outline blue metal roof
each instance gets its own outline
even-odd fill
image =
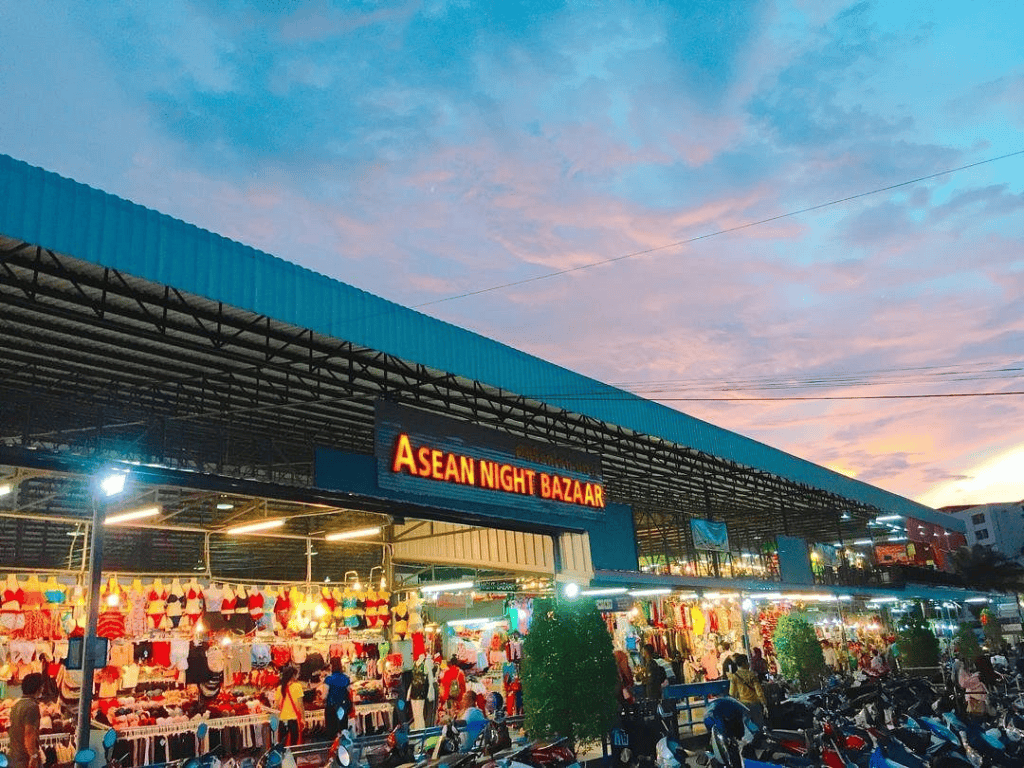
[[[0,233],[26,242],[324,334],[523,395],[618,426],[657,437],[876,507],[883,512],[915,517],[940,524],[951,530],[965,531],[965,522],[900,496],[840,474],[764,444],[550,363],[491,339],[425,315],[258,250],[12,158],[0,154]]]

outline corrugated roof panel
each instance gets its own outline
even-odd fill
[[[649,434],[893,512],[937,521],[963,531],[963,522],[881,489],[844,476],[732,432],[588,378],[476,334],[396,304],[236,242],[0,154],[0,233],[217,301],[520,394],[536,396],[546,402],[642,433]]]

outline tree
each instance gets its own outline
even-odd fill
[[[987,645],[993,652],[998,651],[1004,642],[1004,638],[999,618],[991,609],[987,608],[981,611],[980,620],[984,637]]]
[[[939,653],[939,641],[923,617],[919,605],[915,607],[901,618],[897,634],[897,644],[901,661],[905,667],[932,667],[938,665]]]
[[[954,652],[964,661],[969,663],[981,655],[981,648],[974,630],[970,624],[966,623],[961,623],[953,639]]]
[[[966,586],[971,588],[1007,592],[1017,592],[1024,591],[1024,566],[1014,560],[1007,557],[992,547],[976,544],[972,547],[960,547],[952,556],[953,569],[963,580]]]
[[[784,615],[779,618],[773,637],[773,644],[781,673],[785,678],[795,681],[802,690],[806,691],[817,687],[825,670],[824,656],[818,639],[812,625],[804,619],[793,615]]]
[[[611,729],[617,710],[616,690],[618,678],[611,637],[594,604],[589,601],[552,602],[536,600],[530,632],[523,644],[523,658],[521,672],[525,713],[524,729],[534,738],[568,737],[574,746],[598,740]]]

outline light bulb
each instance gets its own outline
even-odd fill
[[[380,582],[380,589],[385,589],[387,585],[387,581],[385,577],[381,577]]]
[[[361,590],[361,585],[359,581],[356,581],[353,586],[353,590],[357,591]]]
[[[110,593],[106,599],[107,605],[111,607],[115,607],[119,605],[120,600],[119,595],[115,593]]]

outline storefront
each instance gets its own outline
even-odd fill
[[[232,743],[250,743],[267,717],[268,691],[283,662],[311,667],[339,658],[358,682],[360,728],[383,728],[412,680],[437,674],[436,659],[457,655],[487,692],[495,692],[502,643],[501,691],[514,692],[515,653],[535,596],[556,594],[572,583],[586,592],[609,587],[643,603],[606,607],[609,630],[627,648],[631,636],[700,659],[722,641],[749,644],[753,611],[743,605],[766,579],[785,592],[859,579],[863,553],[816,561],[808,545],[832,544],[826,558],[900,533],[879,520],[919,521],[911,536],[964,525],[910,501],[205,231],[0,155],[0,519],[0,576],[14,575],[0,614],[12,668],[59,655],[87,609],[92,531],[103,529],[102,629],[110,642],[99,662],[155,687],[167,682],[197,702],[196,669],[224,676],[217,696],[231,696],[231,718],[245,718]],[[134,727],[180,736],[191,714],[164,706],[158,723],[143,726],[137,698],[112,710]],[[126,498],[101,496],[93,484],[112,468],[131,478]],[[125,683],[110,671],[101,694]],[[112,522],[113,515],[146,511],[148,515]]]

